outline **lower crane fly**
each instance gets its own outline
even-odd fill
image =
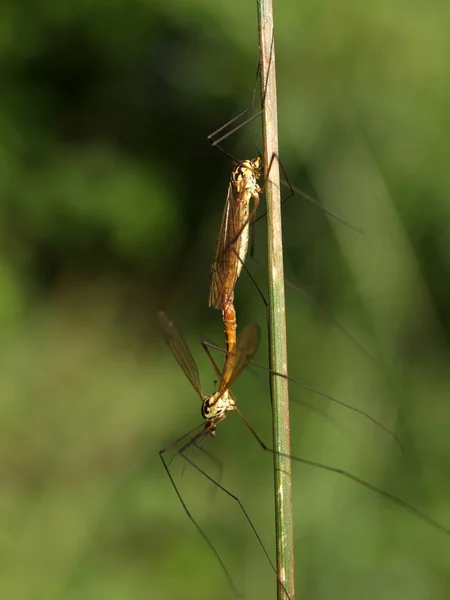
[[[203,394],[197,365],[187,344],[172,322],[162,310],[158,315],[159,323],[166,341],[172,353],[188,379],[202,401],[201,413],[205,422],[196,427],[159,452],[165,469],[185,511],[216,557],[236,595],[241,596],[234,584],[221,558],[205,533],[191,515],[177,487],[169,469],[170,461],[166,462],[163,455],[183,440],[190,438],[176,454],[181,454],[186,460],[191,465],[232,498],[238,503],[255,535],[280,584],[284,588],[283,582],[279,581],[277,571],[258,533],[239,499],[197,466],[190,458],[182,453],[192,444],[196,444],[194,449],[199,448],[201,443],[209,436],[216,437],[216,426],[226,418],[228,411],[236,411],[256,438],[256,434],[240,412],[236,404],[237,399],[230,388],[257,351],[260,340],[260,328],[256,325],[248,325],[242,332],[237,341],[232,370],[227,380],[222,377],[217,391],[209,395]],[[218,375],[220,373],[208,350],[206,350]],[[199,429],[203,430],[196,433]]]
[[[199,437],[210,435],[215,438],[215,431],[218,424],[225,419],[228,411],[235,411],[242,417],[240,412],[236,405],[236,398],[230,388],[257,351],[260,340],[260,328],[256,325],[250,325],[245,328],[237,341],[233,367],[230,377],[226,380],[222,377],[217,391],[210,395],[204,395],[201,387],[198,369],[194,359],[186,343],[172,322],[164,312],[159,312],[158,317],[161,328],[167,343],[174,356],[190,382],[202,401],[201,413],[206,422],[181,438],[185,438],[191,433],[203,426],[204,430],[192,439],[190,443]]]
[[[228,381],[221,380],[217,391],[209,395],[203,394],[197,365],[187,344],[172,322],[164,312],[158,312],[158,319],[165,339],[171,351],[202,402],[201,411],[203,422],[158,452],[162,462],[174,489],[186,513],[216,557],[236,595],[240,596],[219,554],[205,533],[192,516],[177,487],[169,468],[170,463],[176,455],[181,454],[189,464],[230,497],[237,502],[259,543],[280,585],[285,589],[277,571],[259,535],[243,505],[237,496],[233,494],[194,463],[191,457],[183,453],[194,443],[194,450],[199,449],[201,444],[208,436],[215,437],[217,425],[226,418],[228,412],[233,410],[237,413],[264,451],[274,454],[274,450],[266,445],[260,438],[238,409],[236,397],[230,388],[235,382],[248,364],[256,364],[251,361],[259,346],[260,340],[260,328],[256,325],[248,325],[237,339],[234,365]],[[354,482],[398,506],[435,529],[450,537],[450,529],[395,495],[343,469],[296,456],[290,454],[289,458],[293,461],[333,473]],[[188,440],[167,463],[163,455],[187,438]],[[219,377],[220,372],[207,347],[221,350],[209,342],[202,343]],[[304,385],[288,376],[268,370],[274,375],[284,377],[293,383]]]

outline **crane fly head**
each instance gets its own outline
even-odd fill
[[[203,418],[206,420],[205,427],[209,432],[212,437],[215,437],[215,431],[217,424],[225,418],[227,411],[234,410],[235,406],[235,402],[227,390],[220,395],[218,391],[206,397],[203,402],[201,410]]]

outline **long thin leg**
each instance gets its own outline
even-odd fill
[[[262,87],[262,95],[261,99],[262,109],[245,121],[217,139],[215,139],[217,135],[227,128],[253,109],[255,105],[258,79],[260,72],[260,63],[258,60],[258,64],[253,88],[252,101],[249,107],[231,119],[211,134],[207,138],[212,147],[216,148],[229,158],[236,162],[240,162],[235,159],[219,145],[224,140],[235,133],[239,130],[258,117],[263,113],[265,105],[265,99],[267,87],[267,81],[270,71],[273,53],[274,38],[272,35],[272,41],[268,72],[264,84]]]
[[[340,475],[368,489],[402,508],[421,520],[427,523],[434,528],[441,531],[450,537],[450,529],[430,517],[421,511],[394,495],[340,468],[334,467],[292,455],[289,456],[275,451],[269,447],[261,440],[252,427],[244,417],[237,407],[235,409],[242,420],[264,451],[274,454],[279,454],[295,461]]]
[[[405,453],[404,447],[398,435],[384,426],[368,413],[360,409],[331,396],[323,393],[289,376],[279,373],[275,374],[286,379],[291,382],[305,389],[330,401],[334,402],[355,412],[362,415],[384,431],[394,439],[401,449],[402,453]],[[242,264],[245,270],[254,284],[265,306],[266,312],[267,326],[268,324],[268,303],[261,289],[258,285],[256,281],[244,262]],[[206,340],[202,340],[202,344],[217,372],[220,378],[220,373],[211,354],[208,349],[208,347],[212,348],[221,352],[225,352],[223,349]],[[249,362],[251,364],[270,373],[270,369],[268,369],[251,361]]]
[[[352,343],[358,348],[360,352],[366,356],[371,362],[380,367],[380,362],[361,345],[352,335],[349,331],[345,328],[333,317],[329,311],[302,288],[285,278],[285,284],[293,289],[307,299],[312,304],[318,308],[330,323],[335,327]],[[261,269],[265,270],[264,264],[252,255],[252,261]],[[258,287],[250,271],[245,266],[245,269],[251,279],[255,284]],[[257,291],[261,294],[260,290]]]
[[[286,284],[287,284],[308,299],[313,304],[319,308],[327,317],[330,322],[335,326],[368,358],[375,364],[379,366],[379,362],[360,344],[356,340],[350,333],[331,316],[329,312],[316,301],[308,294],[298,286],[285,279]],[[256,214],[257,204],[253,210],[249,218],[252,225],[252,241],[250,247],[250,257],[261,266],[261,264],[254,256],[255,223],[267,214],[265,213],[256,219],[252,218]],[[266,307],[267,319],[268,317],[268,304],[258,285],[243,261],[238,255],[238,258],[242,263],[245,270],[256,287]],[[274,154],[270,163],[266,179],[267,181],[275,158]],[[294,191],[288,179],[288,184],[291,190],[291,194],[284,199],[283,202],[287,200],[294,195]],[[283,166],[277,158],[278,163],[283,172],[286,176]],[[266,180],[260,192],[262,193],[266,184]]]
[[[303,406],[313,413],[314,413],[324,418],[332,420],[337,427],[338,425],[338,421],[330,416],[325,410],[312,405],[312,404],[301,399],[293,397],[292,393],[290,391],[290,400],[294,400],[298,404]],[[246,369],[255,377],[268,389],[270,388],[268,382],[262,376],[259,372],[250,365]]]
[[[260,116],[264,110],[267,85],[267,80],[264,84],[262,92],[262,109],[235,127],[223,134],[217,140],[217,135],[219,134],[242,117],[254,109],[256,100],[258,79],[260,71],[259,60],[253,87],[252,98],[250,106],[221,126],[206,137],[211,146],[219,151],[225,156],[230,159],[235,163],[241,162],[224,149],[221,145],[223,141],[235,133]],[[361,229],[353,225],[336,213],[324,207],[322,203],[314,197],[291,185],[285,169],[277,157],[285,179],[281,179],[281,184],[289,188],[291,193],[282,200],[282,204],[295,195],[302,197],[322,210],[340,222],[359,233],[364,233]],[[263,213],[258,220],[264,217],[266,213]],[[268,78],[270,71],[270,63],[267,75]]]
[[[235,501],[239,506],[252,530],[260,545],[273,571],[277,577],[278,582],[283,586],[283,589],[289,599],[288,591],[284,587],[283,583],[279,580],[277,571],[264,545],[260,536],[252,522],[250,518],[248,513],[244,507],[238,496],[234,494],[211,477],[208,473],[204,471],[189,459],[190,458],[184,457],[195,469],[201,473],[210,481],[221,490]]]
[[[161,450],[161,452],[165,453],[179,444],[183,440],[191,436],[201,428],[204,430],[204,423],[202,423],[183,435]],[[193,436],[189,441],[189,442],[182,446],[180,450],[172,456],[168,464],[170,465],[171,461],[181,452],[192,444],[196,439],[204,434],[204,431],[201,432]]]
[[[205,454],[209,454],[201,448],[201,444],[205,441],[206,437],[208,437],[208,433],[206,429],[206,434],[205,431],[191,439],[189,443],[184,446],[173,456],[171,458],[170,463],[174,459],[176,455],[180,454],[184,456],[184,451],[188,449],[188,447],[192,445],[193,447],[189,455],[190,460],[197,451],[201,451],[205,453]],[[183,475],[185,471],[188,461],[186,460],[182,470],[181,475]]]
[[[285,283],[308,299],[313,304],[322,311],[330,322],[342,333],[370,360],[375,364],[379,366],[379,362],[334,318],[332,316],[327,310],[310,295],[297,285],[285,279]],[[251,222],[252,228],[252,241],[250,247],[250,257],[262,268],[262,264],[254,256],[255,223],[267,214],[265,213],[256,219],[253,218],[256,213],[257,206],[256,204],[248,220]],[[268,313],[268,305],[267,301],[253,276],[245,264],[237,254],[237,256],[256,288],[266,307],[266,313]],[[292,186],[288,183],[291,189],[291,194],[284,199],[284,201],[288,199],[294,194]],[[269,166],[269,173],[273,164],[274,156]],[[278,160],[280,166],[285,174],[284,168]]]
[[[277,155],[276,157],[280,168],[285,179],[281,179],[280,183],[286,187],[288,187],[290,191],[289,195],[282,199],[281,202],[283,204],[295,195],[298,195],[320,209],[331,217],[345,225],[357,233],[362,235],[365,232],[360,228],[355,226],[338,214],[324,206],[321,202],[312,196],[292,185],[288,177],[285,169],[281,161]],[[255,223],[266,216],[267,212],[263,212],[255,221]],[[271,159],[271,163],[275,157],[275,154]]]
[[[285,178],[282,182],[289,187],[290,191],[289,195],[283,198],[282,202],[286,202],[290,198],[296,193],[314,204],[335,218],[361,234],[361,229],[355,227],[343,219],[335,213],[327,209],[317,200],[311,196],[292,186],[285,170],[281,162],[278,157],[272,155],[267,176],[267,180],[275,158],[276,158]],[[233,133],[246,123],[240,125],[217,140],[214,141],[215,136],[253,108],[255,103],[257,82],[259,71],[259,62],[253,89],[252,101],[251,106],[222,126],[207,138],[212,145],[219,145],[221,141]],[[251,257],[254,257],[255,239],[255,231],[254,227],[255,223],[265,216],[265,212],[257,218],[255,218],[259,199],[257,201],[255,196],[255,203],[252,211],[248,219],[241,227],[240,231],[236,234],[235,239],[230,242],[235,242],[250,221],[252,225],[250,252]],[[337,326],[339,330],[363,352],[367,356],[375,363],[377,362],[337,321],[330,317],[326,310],[304,292],[303,294],[313,303],[320,307],[324,313],[328,315],[331,322]],[[299,290],[298,286],[287,281],[285,282],[295,289]],[[218,146],[223,153],[236,162],[235,159]],[[261,191],[263,192],[266,182]],[[255,117],[254,115],[250,120]]]
[[[251,105],[210,134],[207,137],[208,141],[212,147],[220,151],[223,155],[232,160],[236,163],[240,162],[223,148],[220,143],[238,131],[250,122],[257,118],[262,114],[263,110],[258,111],[257,113],[227,132],[217,139],[216,138],[218,134],[225,130],[231,125],[248,113],[254,109],[257,91],[257,86],[260,69],[260,65],[258,60],[258,64],[253,88]]]
[[[236,597],[243,597],[243,595],[236,587],[222,559],[212,543],[206,534],[191,514],[178,489],[173,478],[168,465],[165,461],[163,456],[166,451],[164,448],[159,453],[162,462],[172,485],[182,505],[185,512],[200,534],[207,544],[208,546],[215,556],[221,567]],[[191,460],[186,457],[184,457],[192,466],[197,467]],[[209,478],[206,473],[203,474]],[[212,481],[215,481],[211,478]],[[202,471],[198,468],[198,470]]]
[[[195,452],[199,451],[201,453],[208,457],[211,462],[215,464],[219,472],[219,476],[218,478],[221,482],[223,475],[223,462],[214,455],[200,445],[195,442]],[[192,455],[189,455],[189,458],[192,459]],[[205,438],[203,438],[200,443],[202,443]],[[180,454],[184,452],[184,451],[180,451]],[[183,472],[185,470],[183,467]]]
[[[198,446],[198,451],[206,456],[217,468],[218,474],[215,480],[220,483],[222,483],[224,470],[223,466],[223,462],[214,455],[201,446]],[[214,488],[213,492],[217,492],[217,488]],[[212,494],[211,498],[214,496]]]
[[[273,372],[269,369],[252,361],[248,363],[267,372],[286,379],[290,382],[295,384],[315,394],[340,405],[363,416],[393,438],[399,446],[402,452],[404,453],[404,447],[399,437],[392,431],[387,428],[368,413],[360,409],[332,396],[319,391],[297,380],[290,376],[277,372]],[[203,339],[201,343],[214,365],[214,360],[208,349],[211,348],[220,352],[226,352],[225,350],[205,339]]]

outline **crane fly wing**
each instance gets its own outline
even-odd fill
[[[220,310],[223,301],[224,283],[227,279],[227,273],[229,270],[230,262],[233,258],[234,254],[230,242],[233,238],[234,224],[235,217],[233,207],[235,207],[235,190],[232,182],[230,180],[228,188],[227,196],[221,222],[216,246],[214,259],[211,270],[210,287],[209,306]]]
[[[259,347],[260,339],[260,329],[258,325],[248,325],[238,338],[237,342],[234,366],[230,377],[226,380],[221,380],[219,388],[219,395],[231,387],[237,379],[243,370],[253,357]]]
[[[223,213],[211,272],[209,305],[219,310],[233,293],[236,282],[240,274],[244,262],[248,247],[250,221],[256,211],[259,201],[259,195],[260,189],[256,181],[261,176],[260,165],[260,158],[253,160],[246,160],[237,164],[233,171],[229,181],[227,196]],[[253,210],[250,215],[250,203],[253,198],[254,203]]]
[[[166,341],[172,353],[188,379],[203,401],[203,393],[201,387],[198,369],[195,361],[189,348],[171,320],[167,316],[164,312],[160,311],[158,314],[159,323]]]

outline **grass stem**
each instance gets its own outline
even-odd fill
[[[278,135],[277,112],[275,56],[272,0],[257,0],[262,94],[263,104],[263,129],[266,185],[265,192],[267,207],[269,316],[269,357],[271,370],[287,374],[287,348],[281,211],[279,169],[276,163],[270,170],[270,180],[266,180],[272,161],[278,162]],[[294,558],[291,473],[290,452],[290,431],[288,381],[280,377],[271,376],[271,387],[273,419],[274,477],[277,561],[278,579],[277,600],[287,600],[286,589],[290,600],[295,599],[294,574]]]

